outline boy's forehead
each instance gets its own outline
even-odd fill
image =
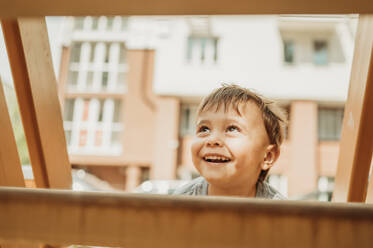
[[[232,113],[236,114],[240,116],[244,116],[248,114],[261,113],[261,111],[258,105],[253,101],[249,101],[245,102],[241,102],[236,104],[231,103],[227,103],[215,104],[206,106],[203,110],[201,110],[197,113],[197,117],[198,117],[205,114],[223,111],[227,114]]]
[[[202,111],[198,111],[196,121],[199,122],[206,118],[209,116],[216,114],[222,114],[222,113],[228,117],[229,116],[243,118],[250,121],[251,122],[263,122],[262,115],[262,113],[260,109],[255,102],[249,101],[251,102],[241,103],[237,104],[237,106],[232,105],[228,106],[222,106],[224,105],[216,106],[209,106],[209,108],[206,108]]]

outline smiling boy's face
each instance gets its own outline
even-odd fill
[[[201,175],[212,185],[225,189],[245,187],[249,187],[256,184],[261,170],[269,168],[267,163],[264,163],[267,153],[272,145],[270,145],[264,124],[261,111],[256,104],[252,102],[239,105],[239,113],[230,107],[228,111],[224,111],[223,106],[216,111],[215,109],[202,111],[197,118],[196,134],[192,146],[192,157],[194,165]]]

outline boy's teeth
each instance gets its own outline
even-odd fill
[[[204,157],[205,160],[209,162],[226,162],[230,160],[230,159],[220,156],[208,156]]]

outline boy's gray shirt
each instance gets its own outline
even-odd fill
[[[207,195],[208,191],[208,182],[202,177],[198,177],[187,184],[175,190],[176,191],[172,194],[175,195]],[[283,200],[287,199],[283,196],[275,189],[266,182],[258,182],[257,187],[256,196],[254,197],[259,198],[272,199],[279,200]]]

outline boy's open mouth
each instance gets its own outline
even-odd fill
[[[203,157],[203,160],[207,161],[205,162],[220,163],[225,163],[230,161],[232,160],[228,158],[223,156],[209,156],[211,155]]]

